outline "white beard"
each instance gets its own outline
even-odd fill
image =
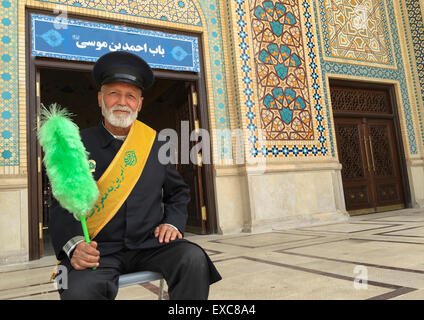
[[[137,119],[138,113],[137,109],[134,111],[130,108],[126,106],[115,105],[109,109],[106,106],[102,97],[102,114],[104,117],[112,126],[122,128],[127,128],[131,126],[133,122]],[[117,115],[114,114],[114,111],[116,111],[119,110],[130,112],[129,113],[128,115],[123,114]]]

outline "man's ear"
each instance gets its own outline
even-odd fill
[[[100,90],[98,93],[98,105],[101,109],[102,105],[102,93]]]
[[[142,111],[141,110],[142,104],[143,103],[144,97],[140,97],[140,100],[138,108],[138,112]]]

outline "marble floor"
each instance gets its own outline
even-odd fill
[[[199,236],[188,234],[187,238],[205,248],[223,277],[221,281],[211,286],[210,300],[244,299],[255,300],[297,300],[301,299],[336,300],[415,299],[424,300],[424,209],[407,209],[396,211],[351,217],[349,222],[284,230],[277,229],[267,233]],[[0,299],[25,300],[55,300],[60,298],[49,278],[55,263],[54,256],[47,256],[39,260],[17,265],[0,266]],[[117,300],[139,299],[148,300],[157,299],[158,281],[119,289]]]

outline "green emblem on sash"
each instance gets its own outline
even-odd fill
[[[96,166],[96,162],[94,160],[90,160],[88,161],[89,163],[89,168],[91,172],[95,172]]]
[[[127,151],[125,154],[124,163],[125,161],[125,166],[132,166],[136,165],[137,161],[136,153],[133,151]]]

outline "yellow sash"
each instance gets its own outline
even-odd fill
[[[113,217],[125,201],[139,179],[143,170],[154,142],[156,135],[156,131],[136,119],[133,124],[125,141],[109,166],[97,182],[100,196],[90,213],[86,216],[88,231],[92,240]]]

